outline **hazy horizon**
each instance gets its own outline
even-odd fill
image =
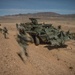
[[[0,0],[0,16],[8,15],[21,14],[33,13],[42,12],[54,12],[60,14],[75,14],[75,0]]]

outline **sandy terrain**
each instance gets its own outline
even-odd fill
[[[23,62],[18,55],[18,53],[21,49],[21,48],[18,44],[15,39],[16,37],[17,31],[15,25],[15,23],[2,23],[1,22],[2,26],[6,26],[7,27],[9,31],[8,31],[9,33],[7,37],[8,37],[8,39],[4,39],[3,34],[0,33],[0,75],[75,75],[75,41],[72,40],[68,42],[66,42],[67,46],[63,48],[57,48],[51,47],[47,45],[43,45],[35,46],[35,45],[30,43],[28,47],[28,53],[29,57],[28,57],[26,62],[24,64]],[[52,23],[56,28],[58,25],[62,25],[62,29],[65,30],[71,29],[70,30],[75,32],[75,22],[73,21],[46,21],[46,23]]]

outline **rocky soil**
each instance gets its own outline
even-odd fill
[[[24,63],[21,59],[18,54],[20,52],[21,48],[16,41],[15,37],[16,38],[17,31],[15,27],[15,25],[11,24],[11,27],[7,22],[6,27],[8,28],[9,32],[10,33],[6,36],[9,38],[5,39],[4,38],[2,33],[0,33],[0,75],[75,75],[75,41],[72,40],[67,42],[66,43],[67,46],[66,46],[62,48],[57,48],[46,45],[44,44],[43,46],[42,44],[38,46],[35,46],[35,44],[31,44],[30,42],[27,50],[29,57],[27,57],[27,61]],[[71,28],[73,28],[73,31],[75,26]],[[2,24],[3,26],[6,24]],[[66,27],[62,26],[64,27],[63,29]],[[69,27],[70,29],[70,26]],[[67,30],[67,27],[66,28]]]

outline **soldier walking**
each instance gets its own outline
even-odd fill
[[[2,30],[3,28],[0,23],[0,31],[2,34]]]
[[[21,47],[22,48],[19,54],[19,55],[23,61],[24,62],[27,60],[28,54],[27,50],[28,42],[31,42],[32,41],[30,37],[27,36],[23,28],[21,26],[19,29],[19,34],[17,36],[17,41]]]
[[[3,31],[4,38],[6,38],[6,36],[8,33],[8,31],[6,27],[5,28],[4,26]]]

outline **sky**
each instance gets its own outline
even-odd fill
[[[22,14],[30,13],[45,12],[55,12],[61,14],[75,14],[75,0],[0,0],[0,16],[7,15]]]

